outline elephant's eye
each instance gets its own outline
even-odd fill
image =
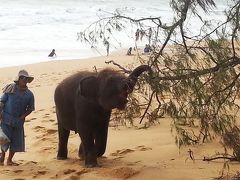
[[[119,93],[120,98],[121,97],[125,97],[125,98],[128,96],[128,92],[127,91],[123,91]]]
[[[127,83],[125,83],[122,88],[123,91],[127,91],[129,88]]]
[[[132,89],[129,84],[125,83],[124,85],[123,83],[123,87],[122,85],[121,91],[124,91],[129,94],[130,93],[132,92]]]

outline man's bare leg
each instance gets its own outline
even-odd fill
[[[20,165],[12,161],[13,155],[14,157],[15,152],[9,151],[9,155],[7,161],[7,165],[12,166],[17,166]]]
[[[5,156],[5,152],[2,150],[1,149],[2,153],[1,151],[0,161],[0,165],[4,165]]]

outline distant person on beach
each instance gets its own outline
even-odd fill
[[[131,55],[132,53],[131,54],[132,50],[132,47],[130,47],[127,52],[127,55]]]
[[[110,45],[109,41],[105,39],[104,44],[106,46],[107,56],[109,56],[109,51]]]
[[[144,49],[144,53],[146,53],[146,54],[150,52],[151,51],[150,46],[149,44],[146,44]]]
[[[56,56],[55,49],[53,49],[49,55],[48,56],[48,57],[52,57]]]
[[[140,30],[138,28],[135,33],[135,40],[138,41],[140,33]]]
[[[149,46],[151,44],[151,40],[152,34],[153,33],[151,28],[149,28],[148,36]]]
[[[9,155],[7,159],[6,165],[15,166],[19,165],[12,160],[16,152],[25,152],[25,144],[24,125],[25,119],[31,112],[35,110],[34,100],[34,96],[32,92],[28,88],[27,83],[31,83],[35,77],[30,76],[26,70],[20,70],[17,77],[13,83],[6,85],[3,89],[3,94],[1,97],[0,101],[2,109],[0,109],[0,112],[2,112],[2,117],[0,126],[5,135],[9,138],[10,142],[1,146],[0,165],[4,165],[5,155],[9,149]]]
[[[144,30],[137,29],[135,33],[135,39],[137,42],[140,38],[141,41],[142,39],[145,34]]]

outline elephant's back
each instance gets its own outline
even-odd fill
[[[76,90],[81,80],[89,76],[93,76],[95,74],[90,72],[85,71],[83,72],[79,72],[68,77],[63,80],[63,81],[59,83],[55,90],[55,92],[54,96],[55,102],[59,100],[58,99],[66,98],[71,99],[71,97],[74,98]]]
[[[74,102],[76,98],[76,91],[78,87],[81,80],[89,76],[93,76],[97,74],[95,73],[93,73],[85,71],[83,72],[79,72],[70,76],[66,78],[61,82],[58,85],[55,90],[54,97],[54,99],[56,107],[57,108],[62,111],[67,111],[72,112],[74,108]]]

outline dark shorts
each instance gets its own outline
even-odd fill
[[[22,125],[15,127],[9,125],[2,122],[1,125],[1,127],[3,131],[8,137],[10,139],[10,143],[8,143],[4,145],[1,146],[1,149],[6,152],[8,149],[12,152],[24,152],[25,150],[25,146],[24,131],[23,122]]]

